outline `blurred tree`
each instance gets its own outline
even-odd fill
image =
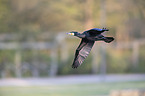
[[[6,32],[10,31],[8,26],[6,25],[9,24],[9,19],[11,12],[10,13],[10,8],[9,4],[10,6],[9,0],[0,0],[0,32]]]
[[[139,1],[133,0],[127,0],[129,1],[123,0],[109,0],[111,1],[107,1],[108,5],[107,8],[108,14],[107,25],[108,25],[114,29],[115,34],[116,32],[116,37],[117,41],[123,41],[121,40],[128,41],[129,41],[135,38],[140,38],[145,36],[145,34],[141,31],[144,30],[144,27],[143,27],[145,23],[145,15],[144,10],[141,10],[145,8],[144,5],[145,5],[145,1],[143,0],[137,0]]]
[[[132,40],[145,37],[144,27],[145,23],[145,0],[106,0],[106,19],[102,16],[100,14],[100,8],[105,6],[103,4],[101,5],[102,0],[0,0],[0,32],[9,36],[15,38],[14,40],[18,43],[25,42],[33,42],[42,41],[46,42],[52,40],[56,37],[56,33],[60,32],[69,31],[75,30],[80,31],[93,27],[102,27],[100,20],[100,15],[102,18],[103,22],[106,22],[106,27],[108,27],[111,31],[105,34],[112,34],[116,35],[115,40],[119,42],[122,41],[132,41]],[[124,53],[118,53],[112,52],[113,56],[113,60],[110,59],[110,64],[108,68],[109,72],[114,72],[115,67],[116,68],[121,65],[115,65],[118,61],[125,65],[119,70],[121,71],[115,70],[118,72],[127,72],[128,66],[125,64],[130,64],[128,57],[124,57]],[[25,53],[26,50],[22,50],[22,53],[26,55],[22,58],[22,62],[27,61],[26,59],[29,58],[29,67],[36,66],[36,70],[39,70],[39,64],[35,65],[33,61],[38,62],[41,56],[34,56],[43,52],[34,53],[37,50],[30,50],[32,54]],[[13,59],[13,53],[8,52],[8,56],[3,55],[6,50],[0,52],[1,59],[0,60],[2,68],[1,70],[5,69],[5,62],[6,62],[5,58]],[[63,74],[74,73],[69,71],[66,67],[64,67],[67,63],[61,65],[59,72]],[[85,72],[82,70],[75,73],[83,73],[90,72],[90,65],[86,65],[85,68],[86,68]],[[35,74],[34,70],[30,68],[25,68],[30,71],[27,72],[32,74],[32,70]],[[45,54],[42,58],[50,58],[49,54]],[[41,75],[41,71],[37,71],[35,75]],[[11,39],[2,41],[8,42],[12,41]],[[143,66],[143,59],[141,59],[141,66]],[[139,56],[139,61],[144,55]],[[74,46],[67,44],[69,48]],[[7,63],[7,66],[11,66],[10,63]],[[16,34],[16,36],[10,35],[14,33]],[[47,67],[44,72],[48,72]],[[45,63],[44,66],[48,66]],[[74,45],[75,40],[72,44]]]
[[[1,11],[0,20],[1,20],[0,24],[0,28],[1,32],[21,32],[21,34],[26,32],[26,31],[35,33],[38,32],[45,32],[47,31],[52,32],[69,31],[73,29],[80,30],[87,28],[99,26],[100,28],[99,17],[100,3],[99,1],[89,0],[79,0],[75,1],[69,0],[70,1],[64,0],[33,0],[4,0],[0,0],[0,13]],[[144,29],[143,24],[144,26],[145,18],[145,13],[143,9],[144,9],[145,1],[143,0],[137,0],[139,1],[131,0],[127,0],[129,1],[123,0],[110,0],[106,2],[107,22],[107,27],[111,27],[113,31],[113,33],[116,33],[117,39],[118,40],[129,40],[129,38],[137,38],[145,36]],[[125,32],[125,37],[124,35]]]
[[[88,7],[85,7],[85,12],[86,10],[85,14],[86,20],[85,25],[86,29],[89,29],[93,27],[93,15],[92,17],[93,13],[93,5],[92,7],[93,3],[94,0],[86,0],[86,6]]]

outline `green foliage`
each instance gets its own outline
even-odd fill
[[[61,0],[40,0],[42,1],[36,0],[27,0],[23,1],[17,0],[9,1],[11,0],[0,0],[0,13],[1,11],[0,18],[0,32],[19,32],[23,35],[27,30],[30,34],[31,32],[35,35],[35,32],[47,32],[45,31],[54,32],[69,31],[73,29],[78,30],[85,30],[87,4],[86,1],[82,0],[73,1]],[[106,23],[107,27],[114,29],[112,33],[121,35],[124,34],[124,29],[126,34],[126,32],[132,35],[129,35],[131,36],[125,38],[138,38],[144,36],[145,36],[144,32],[141,30],[144,30],[144,24],[145,18],[144,7],[145,1],[143,0],[134,1],[130,0],[126,1],[118,0],[108,0],[110,1],[106,1],[106,17],[107,15]],[[92,6],[92,21],[94,25],[91,27],[100,27],[100,10],[101,2],[99,1],[93,1]],[[123,36],[122,39],[124,39]]]
[[[115,50],[111,50],[107,51],[109,52],[108,56],[109,54],[107,61],[108,61],[107,65],[107,69],[109,73],[122,73],[127,72],[127,69],[129,66],[130,61],[129,63],[129,57],[130,57],[127,50],[125,53],[125,50],[120,52],[120,50],[117,51],[117,49],[114,53],[113,51]]]
[[[109,35],[115,37],[116,42],[121,41],[130,41],[141,38],[145,37],[144,27],[145,23],[145,0],[106,0],[106,5],[101,5],[101,0],[92,0],[91,7],[87,5],[87,0],[0,0],[0,34],[8,34],[12,33],[18,35],[12,40],[10,39],[8,40],[4,38],[3,42],[14,42],[14,41],[19,43],[24,42],[48,42],[54,40],[56,36],[56,33],[60,32],[69,31],[77,31],[81,32],[86,29],[86,23],[88,15],[90,15],[91,19],[89,18],[92,23],[92,27],[102,27],[100,18],[101,14],[101,6],[106,6],[106,27],[110,28],[110,33],[104,33],[108,36]],[[145,69],[144,62],[144,49],[140,49],[139,58],[139,65],[136,69],[132,67],[131,56],[130,50],[107,50],[107,73],[125,73],[134,72],[143,73]],[[79,43],[78,39],[72,43],[70,40],[68,45],[69,47],[69,53],[70,55],[66,61],[62,62],[59,59],[58,73],[59,75],[74,74],[86,74],[91,73],[91,66],[92,58],[90,54],[81,67],[78,68],[78,70],[74,70],[70,67],[73,61],[75,50]],[[38,69],[41,76],[47,76],[49,69],[51,60],[50,59],[50,53],[40,51],[35,53],[33,50],[21,50],[23,55],[22,56],[22,62],[29,63],[28,66],[39,68]],[[15,51],[5,50],[0,50],[0,60],[1,72],[4,68],[8,70],[6,72],[10,74],[14,72],[15,68],[11,67],[14,65]],[[31,68],[26,68],[23,73],[24,76],[32,76]],[[38,65],[36,66],[31,63],[36,60],[44,64],[42,66]],[[91,10],[89,9],[91,8],[92,13],[86,12]],[[42,33],[48,33],[45,35]],[[6,64],[2,63],[6,61]],[[46,68],[40,68],[43,66]],[[10,70],[9,72],[9,68],[13,68]],[[43,39],[43,37],[46,38],[48,39]],[[4,66],[9,66],[8,68]],[[9,36],[12,37],[14,36]],[[23,66],[26,64],[22,65]]]

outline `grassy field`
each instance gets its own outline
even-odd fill
[[[105,96],[109,95],[109,94],[112,90],[129,89],[145,89],[145,81],[138,81],[134,82],[118,82],[112,83],[114,82],[108,83],[110,82],[102,83],[88,84],[84,84],[68,85],[46,86],[37,86],[21,87],[0,87],[0,96],[102,96],[100,95],[104,96],[105,94]]]

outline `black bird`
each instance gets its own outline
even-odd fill
[[[72,68],[76,68],[80,65],[82,64],[85,59],[89,54],[93,46],[95,41],[106,41],[104,42],[109,43],[113,41],[115,39],[112,37],[105,37],[100,33],[103,33],[105,31],[109,31],[109,30],[105,28],[101,29],[97,28],[94,28],[89,30],[82,32],[84,33],[80,33],[72,31],[72,32],[66,34],[72,35],[77,37],[82,38],[81,42],[77,49],[76,50],[74,61],[72,65]]]

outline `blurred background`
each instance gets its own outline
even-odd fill
[[[23,95],[32,96],[95,96],[118,96],[138,96],[140,95],[115,95],[120,93],[112,90],[127,90],[137,90],[129,94],[141,94],[139,90],[145,90],[145,17],[145,0],[0,0],[0,96],[25,96]],[[74,70],[71,67],[74,57],[75,51],[80,42],[80,39],[67,35],[66,32],[75,31],[81,32],[93,28],[102,28],[107,27],[110,31],[103,34],[107,36],[113,36],[116,40],[109,44],[102,42],[96,42],[90,54],[83,64],[79,68]],[[143,95],[140,96],[145,96],[145,91]]]

